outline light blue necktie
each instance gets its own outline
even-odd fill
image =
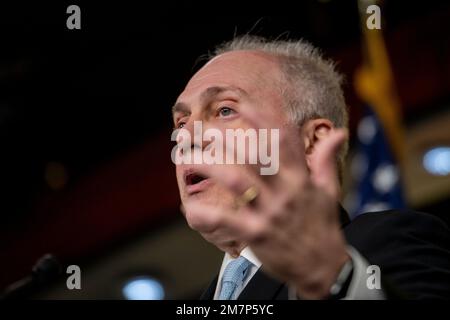
[[[230,262],[229,262],[224,271],[222,279],[221,290],[219,296],[219,300],[229,300],[231,299],[236,288],[242,284],[249,266],[251,263],[245,258],[242,256]]]

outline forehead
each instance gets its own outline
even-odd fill
[[[207,88],[216,86],[229,87],[235,87],[243,90],[250,95],[271,95],[276,94],[275,83],[281,80],[282,74],[277,59],[271,55],[255,51],[241,51],[234,51],[225,53],[216,57],[210,61],[195,74],[190,80],[176,101],[189,103],[189,101],[198,98]]]

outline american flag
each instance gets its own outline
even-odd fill
[[[402,192],[400,172],[390,147],[382,126],[377,116],[371,109],[367,107],[364,115],[360,121],[357,130],[356,153],[352,158],[350,167],[354,186],[345,199],[344,204],[352,217],[365,212],[370,212],[405,207],[404,197]]]
[[[353,181],[353,190],[347,194],[344,204],[352,217],[365,212],[379,211],[394,208],[405,208],[405,203],[401,185],[401,178],[398,163],[402,163],[405,157],[404,146],[404,134],[401,116],[401,102],[396,93],[394,79],[390,64],[388,53],[384,43],[382,29],[370,29],[366,27],[366,11],[368,4],[376,4],[376,1],[359,0],[360,16],[362,34],[363,56],[362,63],[355,73],[354,82],[357,95],[364,101],[366,106],[364,115],[358,124],[356,146],[356,153],[351,162],[351,170]]]

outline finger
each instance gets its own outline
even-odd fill
[[[312,156],[310,165],[311,175],[311,179],[316,186],[323,189],[334,199],[338,200],[339,196],[339,183],[337,163],[337,157],[340,149],[346,141],[348,134],[346,129],[333,129],[327,137],[318,142],[316,150]]]

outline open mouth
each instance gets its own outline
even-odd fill
[[[186,185],[191,186],[189,185],[194,185],[198,184],[203,181],[207,179],[207,177],[201,175],[196,173],[190,173],[186,175],[185,179]]]
[[[185,175],[185,177],[186,191],[188,195],[192,195],[206,190],[211,184],[211,180],[210,178],[206,176],[192,171],[188,171]]]

